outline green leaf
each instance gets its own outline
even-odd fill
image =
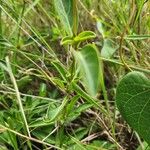
[[[85,103],[83,104],[76,108],[77,109],[73,112],[80,113],[81,113],[90,108],[94,105],[93,104]]]
[[[47,92],[47,88],[45,83],[41,83],[40,85],[39,92],[39,96],[44,97],[46,97]]]
[[[97,99],[92,98],[92,97],[82,90],[77,84],[73,83],[72,82],[72,87],[75,92],[79,94],[77,95],[80,95],[82,97],[88,102],[92,104],[96,107],[99,107],[100,105],[100,103],[98,103]],[[102,110],[105,112],[103,108]]]
[[[71,6],[70,2],[72,1],[62,0],[54,0],[55,8],[59,16],[61,22],[64,28],[68,35],[72,36],[73,35],[71,26],[69,17],[69,13]],[[67,5],[68,2],[68,7],[66,7]]]
[[[53,108],[51,106],[48,108],[47,115],[49,120],[50,118],[50,122],[55,121],[56,118],[60,115],[61,115],[61,113],[63,110],[68,100],[68,99],[69,98],[65,97],[61,105],[57,107]]]
[[[129,35],[125,37],[125,39],[130,40],[144,40],[150,38],[150,35]]]
[[[150,80],[140,72],[132,72],[128,74],[119,82],[118,88],[117,86],[116,101],[117,105],[120,112],[124,118],[133,129],[149,144],[150,144]]]
[[[81,96],[77,95],[72,98],[71,99],[69,104],[67,105],[66,110],[67,114],[71,113],[74,108],[75,104],[78,100],[80,97]]]
[[[64,89],[65,89],[64,82],[65,84],[64,80],[59,79],[61,78],[53,77],[52,80],[59,88]]]
[[[74,51],[74,55],[78,66],[80,71],[83,85],[87,91],[91,96],[95,97],[98,91],[99,85],[99,72],[100,66],[99,64],[98,53],[95,45],[91,44],[90,44],[88,45],[87,45],[79,51]]]
[[[81,127],[77,129],[74,131],[74,135],[75,134],[77,139],[80,140],[87,134],[89,129],[86,127]]]
[[[10,140],[11,144],[14,148],[14,150],[17,150],[18,148],[18,146],[16,136],[15,134],[9,131],[8,132],[8,137]],[[12,119],[11,119],[9,116],[7,120],[11,129],[12,127],[13,129],[14,124],[12,123],[14,123]]]
[[[75,2],[77,1],[71,0],[54,0],[55,8],[59,16],[61,22],[65,30],[69,36],[72,36],[74,31],[74,33],[77,32],[78,20],[78,16],[77,11],[76,4]]]
[[[80,33],[74,38],[69,36],[64,37],[61,41],[61,45],[73,44],[76,43],[81,42],[86,40],[95,38],[96,36],[96,34],[94,32],[90,31],[84,31]]]
[[[54,124],[54,122],[48,122],[44,121],[44,118],[38,118],[38,119],[33,121],[33,122],[30,123],[29,127],[32,128],[36,128],[34,127],[38,128],[36,127],[48,126]]]
[[[90,39],[92,39],[96,37],[96,34],[94,32],[90,31],[84,31],[82,32],[75,37],[74,40],[75,42],[79,42],[84,41]]]
[[[105,31],[102,23],[98,18],[97,21],[97,28],[98,30],[101,34],[104,39],[105,37]]]
[[[90,108],[94,105],[93,104],[85,103],[76,108],[72,109],[72,113],[71,111],[66,120],[66,123],[68,123],[74,120],[79,116],[81,115],[81,113]]]
[[[65,45],[72,44],[74,42],[72,37],[68,36],[64,37],[61,41],[61,45]]]
[[[4,46],[9,47],[13,47],[13,46],[10,42],[5,39],[0,35],[0,47],[6,47]]]
[[[101,56],[107,58],[111,58],[114,53],[119,47],[119,46],[115,44],[112,40],[108,39],[104,39],[104,44],[101,52]]]
[[[106,32],[101,21],[102,20],[97,19],[97,28],[100,33],[101,33],[104,40],[103,46],[101,52],[101,56],[107,58],[111,58],[114,53],[119,47],[119,45],[115,44],[116,43],[111,40],[112,39],[106,38]]]
[[[59,62],[53,61],[52,64],[56,69],[59,73],[64,81],[67,81],[67,77],[66,77],[68,73],[65,67],[60,64]]]

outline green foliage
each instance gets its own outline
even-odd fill
[[[128,74],[119,82],[117,89],[116,98],[117,105],[121,113],[125,119],[129,124],[132,127],[143,137],[145,141],[150,144],[150,120],[149,122],[150,116],[150,83],[149,79],[145,77],[142,73],[136,72],[132,72]]]
[[[99,19],[97,19],[97,28],[98,30],[101,34],[103,38],[103,46],[101,52],[101,56],[107,58],[111,58],[112,56],[116,51],[119,47],[118,45],[114,43],[111,39],[107,38],[106,37],[106,32],[103,25]]]
[[[79,32],[78,37],[77,35],[74,39],[75,42],[81,42],[86,40],[91,39],[96,37],[96,34],[94,32],[90,31],[85,31],[80,33]]]
[[[0,0],[0,117],[0,148],[5,150],[10,149],[27,149],[32,150],[45,149],[72,150],[76,149],[93,150],[109,150],[138,149],[148,149],[149,136],[148,135],[149,128],[145,129],[149,124],[149,115],[144,111],[148,111],[149,105],[145,105],[148,100],[149,92],[146,93],[143,88],[149,88],[149,80],[144,76],[142,72],[149,77],[149,57],[150,18],[148,14],[149,8],[149,2],[144,0],[138,1],[132,1],[127,0],[123,1],[105,0],[51,0]],[[115,103],[115,91],[120,77],[128,72],[127,68],[134,71],[127,76],[119,83],[117,90],[117,102],[121,115],[117,111]],[[137,111],[134,118],[130,114],[137,109],[140,110],[145,106],[141,114],[139,121],[137,123]],[[133,77],[138,85],[132,84],[126,88],[122,83],[127,78],[129,78],[128,82],[132,82]],[[126,108],[122,105],[132,94],[136,95],[126,104]],[[122,95],[122,90],[127,90],[126,96]],[[125,119],[129,123],[129,127],[123,120]],[[134,120],[139,127],[135,126]],[[141,93],[142,89],[146,94]],[[134,130],[138,132],[131,132]]]
[[[95,97],[98,91],[99,85],[99,71],[100,67],[99,62],[98,53],[96,48],[95,45],[87,45],[80,50],[82,51],[74,51],[74,55],[77,62],[78,67],[81,73],[81,77],[83,82],[83,87],[84,85],[86,89],[91,96]]]
[[[54,0],[55,7],[58,14],[61,22],[65,30],[69,36],[72,36],[74,32],[76,35],[78,24],[78,16],[77,11],[76,0]]]
[[[114,42],[109,39],[104,39],[104,42],[103,47],[101,51],[101,56],[107,58],[111,58],[112,56],[119,47],[113,43]]]
[[[61,40],[61,44],[64,45],[68,45],[68,44],[72,45],[77,44],[84,41],[95,38],[96,36],[96,34],[94,32],[90,31],[84,31],[78,34],[78,35],[73,38],[74,37],[68,37],[70,36],[65,37]]]

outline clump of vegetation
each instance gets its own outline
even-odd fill
[[[141,0],[124,0],[120,1],[110,0],[54,0],[50,1],[46,0],[0,0],[0,117],[0,149],[4,150],[11,149],[17,150],[20,149],[33,149],[88,150],[148,150],[150,143],[150,71],[150,16],[149,18],[150,5],[149,1]]]

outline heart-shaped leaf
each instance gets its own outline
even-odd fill
[[[77,65],[78,63],[79,71],[80,71],[83,85],[87,91],[91,96],[95,97],[97,93],[99,85],[99,70],[100,68],[98,55],[96,47],[94,44],[89,44],[82,48],[81,51],[74,51],[74,55],[76,59]]]
[[[119,110],[122,115],[129,125],[149,144],[150,144],[150,80],[145,76],[141,73],[137,72],[132,72],[128,74],[120,81],[120,82],[117,88],[116,98],[116,102]]]

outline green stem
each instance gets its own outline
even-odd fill
[[[109,120],[112,134],[112,136],[117,147],[118,145],[115,134],[115,127],[114,120],[112,120],[111,116],[110,105],[109,105],[107,92],[104,79],[104,73],[103,69],[104,69],[103,65],[103,61],[101,59],[100,61],[100,65],[101,69],[100,74],[100,82],[104,98],[106,106],[108,116],[107,114],[107,116]]]
[[[10,64],[8,57],[6,57],[6,62],[7,68],[6,72],[7,70],[9,74],[14,87],[16,94],[16,95],[18,102],[21,114],[22,114],[22,116],[25,126],[27,132],[29,137],[31,137],[30,132],[27,121],[24,111],[21,99],[18,87],[16,81],[16,80],[13,74]]]
[[[77,25],[78,15],[77,12],[78,14],[77,9],[77,0],[73,0],[73,29],[74,35],[77,35]]]
[[[0,7],[0,35],[2,35],[2,9]],[[2,5],[2,1],[0,0],[0,5]]]
[[[2,9],[0,7],[0,39],[2,35]],[[0,43],[0,59],[2,59],[2,56],[3,52],[1,51],[3,51]],[[2,5],[2,1],[0,0],[0,5]]]

